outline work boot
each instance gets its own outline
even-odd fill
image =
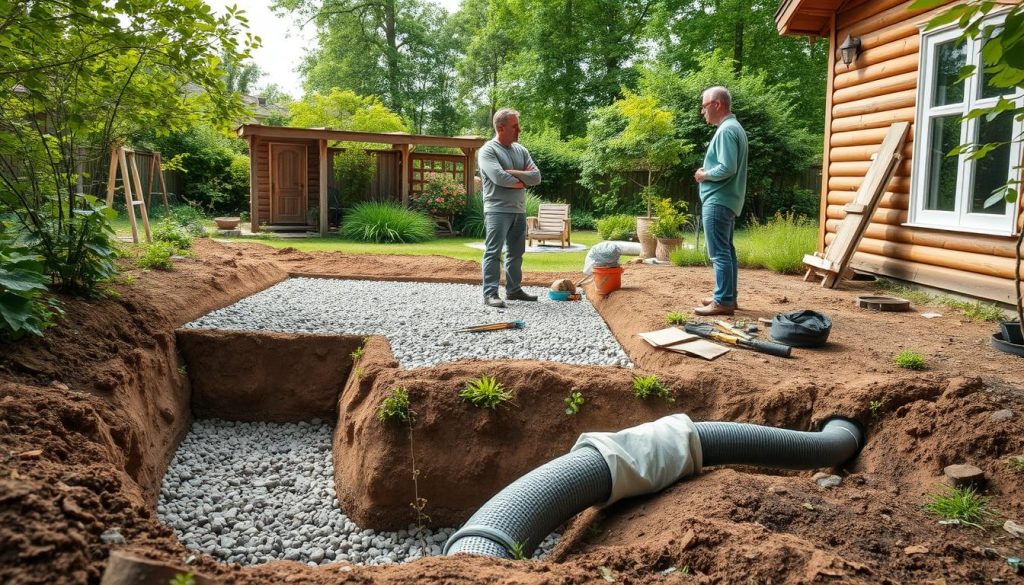
[[[529,301],[537,301],[538,297],[534,295],[531,295],[520,289],[518,291],[512,292],[506,292],[506,300]]]
[[[694,309],[694,314],[701,316],[726,315],[733,315],[736,309],[736,305],[723,305],[713,302],[713,303]]]
[[[486,296],[484,299],[484,304],[490,307],[497,308],[505,308],[506,306],[505,302],[501,298],[497,296]]]

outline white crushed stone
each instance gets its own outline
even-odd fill
[[[303,278],[290,279],[185,325],[191,328],[386,336],[401,366],[408,369],[461,360],[532,359],[574,364],[632,367],[632,363],[603,320],[588,300],[561,302],[549,300],[546,287],[525,287],[526,292],[540,296],[537,302],[509,301],[505,310],[484,306],[480,285]],[[526,328],[482,333],[460,332],[466,325],[523,320]]]
[[[332,426],[320,422],[289,424],[232,422],[217,420],[197,420],[180,446],[164,478],[157,508],[159,520],[175,529],[179,540],[191,550],[202,552],[226,562],[250,565],[277,560],[293,560],[313,565],[345,561],[357,564],[388,564],[405,562],[441,553],[444,542],[454,532],[454,528],[420,529],[411,524],[408,529],[391,532],[359,528],[339,508],[334,490],[331,445]],[[561,535],[551,534],[538,548],[533,558],[541,558],[556,545]]]

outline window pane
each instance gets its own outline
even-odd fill
[[[964,81],[957,82],[961,69],[966,63],[966,53],[965,48],[962,44],[958,46],[955,39],[947,42],[936,45],[936,58],[935,85],[933,89],[933,101],[932,106],[938,106],[963,102],[964,94]]]
[[[1008,88],[998,88],[987,85],[987,78],[983,66],[979,65],[978,69],[979,83],[979,91],[981,99],[1003,96],[1010,96],[1015,92],[1016,88],[1012,86]]]
[[[1000,147],[990,152],[982,159],[976,162],[974,181],[972,193],[971,213],[1002,215],[1006,212],[1006,204],[996,204],[985,209],[984,202],[992,195],[992,191],[1004,185],[1009,177],[1010,153],[1010,144],[1013,122],[1011,113],[1005,111],[990,122],[983,117],[978,119],[979,125],[978,144],[1005,142]]]
[[[959,145],[961,123],[959,115],[935,118],[931,120],[931,140],[928,164],[929,168],[925,210],[955,211],[956,186],[958,167],[958,157],[946,156],[950,151]]]

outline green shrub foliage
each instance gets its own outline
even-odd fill
[[[52,325],[54,317],[62,312],[55,300],[45,298],[49,278],[45,271],[43,257],[33,253],[28,247],[16,243],[9,235],[0,233],[0,341],[12,341],[20,338],[27,334],[41,336],[44,329]]]
[[[165,159],[174,159],[174,165],[180,168],[184,176],[184,192],[180,194],[186,201],[205,210],[209,213],[237,215],[239,211],[248,207],[249,191],[249,158],[245,153],[245,144],[228,136],[210,125],[200,123],[184,131],[153,139],[153,145]]]
[[[181,251],[188,250],[192,245],[193,241],[193,237],[185,228],[180,225],[171,217],[167,217],[157,222],[153,228],[152,234],[155,241],[166,242],[172,244],[176,250]]]
[[[433,222],[423,213],[407,209],[396,203],[382,202],[369,202],[355,205],[346,216],[340,234],[345,238],[364,242],[387,243],[410,243],[426,241],[435,238]]]
[[[635,216],[620,214],[602,218],[597,221],[597,231],[601,238],[605,240],[631,240],[635,237],[636,229],[636,221]]]
[[[136,261],[138,266],[145,269],[169,270],[173,270],[173,263],[171,259],[178,251],[174,243],[162,241],[153,241],[155,242],[140,245],[141,254]]]

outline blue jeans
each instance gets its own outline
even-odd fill
[[[483,289],[484,297],[498,296],[499,283],[501,274],[500,265],[501,252],[505,247],[505,276],[506,294],[521,291],[522,261],[526,245],[526,213],[487,212],[485,216],[486,237],[482,266]]]
[[[736,217],[735,213],[727,207],[716,204],[705,205],[702,211],[702,218],[706,241],[708,255],[712,263],[715,275],[715,288],[712,299],[719,305],[733,306],[737,303],[738,263],[733,237]]]

